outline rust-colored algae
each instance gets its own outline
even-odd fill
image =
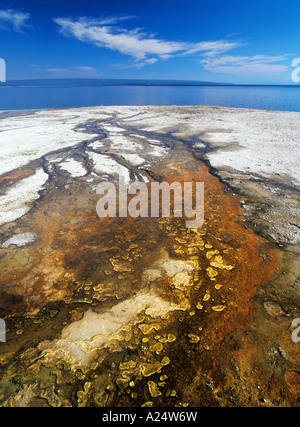
[[[164,176],[165,180],[187,182],[205,182],[205,224],[198,232],[200,236],[208,241],[210,255],[212,250],[221,254],[226,263],[235,267],[226,270],[214,268],[217,272],[218,283],[223,285],[220,291],[214,290],[214,279],[207,269],[211,268],[211,261],[218,255],[212,256],[209,261],[205,260],[205,251],[199,252],[198,256],[200,269],[200,275],[204,281],[199,292],[199,302],[206,293],[206,287],[209,286],[212,300],[205,307],[205,324],[212,322],[211,328],[207,329],[207,338],[211,343],[212,347],[217,346],[226,334],[242,324],[244,319],[249,315],[252,304],[252,299],[256,292],[257,288],[274,274],[279,265],[279,258],[278,251],[265,240],[252,232],[243,228],[238,219],[242,214],[238,196],[234,196],[224,191],[224,187],[216,177],[209,173],[208,167],[202,163],[197,172],[173,167],[172,172],[168,177]],[[227,312],[220,315],[210,313],[211,307],[219,305],[224,300],[228,308]],[[198,235],[191,230],[187,234],[186,243],[187,248],[191,243],[197,243]]]
[[[33,174],[34,171],[35,170],[26,168],[26,169],[15,170],[4,174],[0,176],[0,189],[5,186],[9,184],[13,183],[19,180],[27,177]]]
[[[30,397],[39,396],[51,406],[149,406],[152,401],[156,406],[219,405],[226,400],[220,391],[224,382],[224,372],[219,371],[223,362],[228,364],[228,355],[222,352],[230,350],[226,340],[232,333],[245,325],[250,315],[254,297],[259,286],[272,277],[279,266],[279,253],[266,240],[243,227],[239,221],[243,213],[238,196],[226,191],[222,183],[211,173],[205,164],[196,159],[183,146],[178,153],[174,150],[171,159],[163,160],[152,169],[153,174],[168,182],[205,182],[205,223],[200,229],[186,229],[184,218],[114,218],[98,219],[94,209],[97,199],[85,186],[73,192],[51,191],[36,207],[28,220],[38,236],[38,242],[27,250],[17,249],[10,256],[6,251],[0,261],[2,287],[7,294],[21,299],[22,308],[12,305],[8,308],[10,329],[6,346],[1,347],[0,365],[3,375],[0,397],[4,406],[30,405]],[[107,321],[107,327],[97,348],[92,346],[94,336],[84,329],[84,317],[90,308],[95,318]],[[123,303],[128,303],[126,323],[117,325],[107,320],[106,312],[113,313]],[[76,321],[82,328],[82,338],[74,340],[66,327]],[[294,374],[287,374],[287,383],[293,390],[298,390]],[[141,312],[137,315],[130,303],[131,299],[141,304]],[[16,268],[8,267],[19,254],[26,258],[23,264],[15,260]],[[13,384],[13,377],[22,375],[22,385]],[[213,376],[214,385],[212,393],[208,395],[206,383],[210,385]],[[154,295],[158,302],[154,307],[150,307]],[[84,352],[84,338],[90,348]]]

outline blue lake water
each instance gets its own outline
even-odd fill
[[[0,87],[0,110],[38,109],[47,108],[67,108],[103,105],[107,106],[116,105],[200,105],[263,109],[271,110],[300,111],[300,86],[187,86],[179,85],[153,86],[149,85],[141,86],[99,86],[73,85],[60,86],[54,85],[50,86],[18,87],[6,86]]]

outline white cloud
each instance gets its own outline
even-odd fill
[[[77,72],[82,75],[86,77],[99,77],[103,75],[104,74],[100,71],[97,71],[94,67],[88,66],[77,66],[75,67],[74,68],[75,72]]]
[[[242,45],[238,42],[232,42],[222,40],[216,41],[200,42],[195,44],[188,49],[186,53],[191,54],[201,52],[208,56],[213,56],[226,52],[230,50],[241,46]]]
[[[13,30],[21,33],[24,27],[28,27],[27,21],[30,19],[31,15],[28,13],[18,11],[11,9],[8,9],[4,10],[0,10],[0,28],[8,30],[9,29],[13,29]]]
[[[149,64],[153,64],[157,62],[159,60],[156,58],[150,58],[144,61]]]
[[[47,71],[51,73],[60,74],[70,74],[72,70],[64,68],[60,68],[56,67],[58,68],[48,68]]]
[[[234,56],[226,55],[219,57],[207,57],[201,60],[200,62],[206,70],[216,73],[220,73],[240,75],[244,76],[246,75],[263,74],[280,73],[286,71],[288,67],[284,64],[280,64],[279,62],[285,60],[287,56],[269,56],[265,55],[247,56]]]
[[[186,55],[204,52],[208,55],[213,55],[221,52],[223,53],[238,46],[240,43],[228,42],[222,40],[218,41],[194,43],[176,41],[168,41],[157,38],[153,35],[148,34],[137,28],[133,30],[127,30],[116,25],[119,18],[114,18],[96,21],[85,18],[74,20],[70,18],[56,18],[54,21],[59,25],[61,33],[67,36],[73,37],[83,42],[88,42],[100,47],[104,47],[132,57],[139,61],[139,67],[148,64],[153,64],[160,59],[168,59],[176,55]],[[130,19],[128,17],[120,19]]]
[[[74,38],[80,41],[90,43],[97,46],[117,51],[122,54],[130,56],[135,60],[133,66],[138,68],[156,63],[160,60],[166,60],[176,56],[198,55],[198,61],[206,71],[217,73],[244,75],[280,73],[287,70],[287,66],[281,63],[287,56],[269,56],[265,55],[247,56],[237,56],[226,54],[230,51],[236,48],[244,46],[240,41],[225,40],[205,41],[201,41],[194,43],[182,41],[169,41],[160,39],[155,35],[147,33],[138,28],[131,30],[119,27],[118,22],[122,20],[126,20],[133,17],[125,16],[127,17],[115,17],[99,20],[84,18],[75,19],[69,18],[58,18],[54,19],[60,30],[63,35]]]
[[[68,68],[63,68],[55,67],[49,68],[46,70],[50,73],[55,75],[55,77],[63,77],[90,78],[98,78],[102,76],[104,74],[100,71],[97,71],[94,67],[88,66],[74,66],[76,67]]]
[[[97,46],[119,51],[120,53],[129,55],[139,60],[143,60],[149,55],[163,55],[183,51],[185,47],[184,43],[173,42],[169,42],[149,37],[138,29],[128,31],[117,27],[113,25],[108,25],[85,19],[80,19],[76,21],[64,18],[58,18],[54,20],[61,27],[61,32],[65,35],[72,36],[81,41],[93,43]]]

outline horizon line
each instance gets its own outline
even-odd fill
[[[60,81],[86,81],[109,82],[128,82],[145,83],[149,82],[158,84],[162,84],[167,82],[170,83],[185,85],[222,86],[291,86],[289,87],[300,86],[296,84],[278,83],[237,83],[221,82],[205,81],[189,79],[188,80],[176,79],[155,79],[147,78],[149,79],[137,78],[103,78],[81,77],[60,77],[56,78],[50,77],[45,77],[41,78],[32,78],[10,79],[5,82],[0,82],[0,86],[8,86],[8,83],[25,82],[43,82],[47,81],[51,82]]]

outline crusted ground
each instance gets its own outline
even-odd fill
[[[298,406],[300,382],[299,344],[292,341],[291,320],[300,317],[299,281],[299,180],[297,164],[299,125],[299,114],[198,107],[107,107],[33,112],[29,115],[13,115],[0,119],[2,166],[0,180],[1,229],[0,234],[0,315],[7,323],[7,343],[0,343],[0,402],[4,406]],[[205,182],[205,223],[200,229],[186,229],[184,218],[96,218],[97,186],[102,181],[118,182],[120,175],[126,183],[137,179],[149,185],[153,181]]]

